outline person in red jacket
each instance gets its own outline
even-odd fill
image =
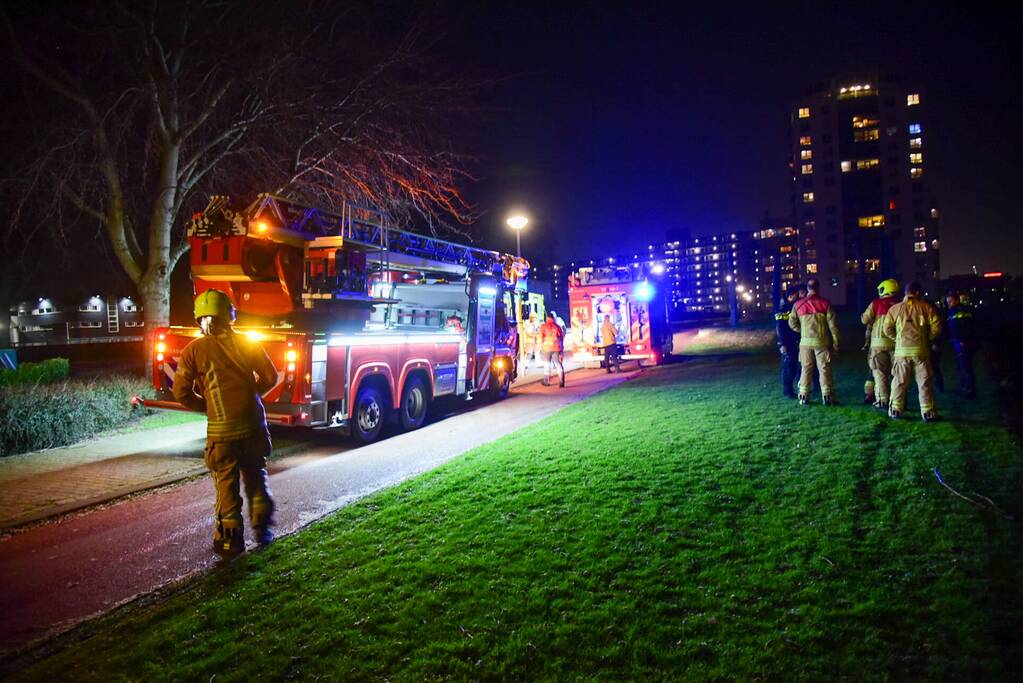
[[[543,385],[549,386],[552,369],[556,364],[560,373],[560,387],[565,387],[565,374],[562,357],[564,346],[564,331],[557,323],[553,313],[548,313],[544,325],[540,327],[541,347],[545,363]]]
[[[802,405],[808,405],[813,384],[813,372],[816,367],[819,371],[822,396],[824,405],[838,405],[833,390],[832,367],[833,354],[839,351],[839,337],[835,313],[828,300],[819,295],[820,282],[815,278],[807,281],[808,296],[799,300],[794,304],[787,322],[793,331],[800,333],[799,356],[801,371],[799,386],[799,400]]]

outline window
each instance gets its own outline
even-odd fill
[[[908,131],[910,135],[920,135],[922,132],[922,128],[921,124],[917,123],[912,123],[908,125]]]
[[[852,169],[852,161],[845,160],[847,161],[841,161],[840,167],[843,173],[850,172]]]
[[[801,119],[810,118],[810,107],[802,107],[798,109],[798,117]]]
[[[866,116],[854,116],[852,120],[852,125],[854,129],[863,129],[878,126],[879,120],[875,118],[871,118]]]
[[[866,270],[875,272],[880,270],[880,259],[866,259],[865,262]]]
[[[918,93],[907,94],[907,106],[912,106],[920,104],[920,97]]]
[[[801,169],[801,174],[808,175],[813,173],[813,164],[802,164]]]
[[[939,248],[939,240],[936,239],[932,241],[931,246],[933,250],[938,250]]]
[[[872,215],[870,216],[862,216],[858,218],[858,226],[863,228],[882,227],[885,225],[885,219],[884,215]]]
[[[919,179],[923,174],[923,169],[919,167],[912,167],[910,170],[910,177],[914,179]]]
[[[922,148],[922,138],[920,137],[910,138],[909,144],[910,148]]]
[[[854,142],[875,141],[879,139],[879,132],[878,128],[871,128],[863,130],[858,130],[854,131]]]
[[[936,208],[932,208],[930,214],[931,212],[931,217],[937,219],[939,214],[937,209]]]
[[[926,238],[926,229],[923,225],[919,227],[914,228],[914,237],[918,239]]]
[[[879,160],[875,158],[871,159],[865,159],[857,160],[856,165],[857,170],[866,170],[876,168],[879,166]]]
[[[922,157],[922,152],[914,152],[909,155],[910,159],[910,163],[915,164],[920,164],[923,162]]]
[[[894,127],[887,127],[886,132],[887,136],[891,137],[896,135],[897,131],[897,128],[893,126]]]
[[[808,160],[812,159],[812,150],[806,149],[800,151],[800,156],[801,160]]]
[[[807,273],[814,274],[818,273],[818,267],[816,263],[806,263],[806,269]]]
[[[815,220],[806,220],[803,225],[804,229],[811,230],[815,230]],[[789,247],[788,250],[791,251],[791,247]],[[783,247],[783,252],[785,249]]]
[[[814,249],[807,249],[805,252],[805,258],[812,259],[816,259],[817,255],[816,250]]]
[[[812,144],[812,140],[811,136],[800,136],[800,146],[809,146]]]
[[[914,243],[914,252],[927,252],[927,245],[925,241],[918,241]]]

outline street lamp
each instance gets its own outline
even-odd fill
[[[525,228],[529,221],[527,217],[520,214],[516,214],[507,218],[506,223],[509,227],[515,230],[516,236],[517,256],[521,257],[521,240],[520,238],[522,229]]]

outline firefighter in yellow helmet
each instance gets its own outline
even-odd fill
[[[865,403],[869,403],[878,408],[888,409],[890,390],[890,381],[892,366],[892,353],[894,349],[894,342],[882,334],[882,319],[897,302],[897,295],[899,291],[899,283],[893,279],[886,279],[877,286],[878,298],[873,300],[861,316],[861,322],[866,326],[866,330],[869,335],[868,366],[872,374],[872,379],[865,384]]]
[[[922,289],[919,283],[914,282],[909,284],[903,301],[891,307],[881,322],[883,335],[894,341],[893,377],[888,415],[894,419],[901,417],[910,380],[914,377],[917,384],[921,414],[924,421],[938,420],[934,394],[934,375],[931,357],[931,345],[941,332],[940,315],[931,303],[922,298]]]
[[[274,503],[267,481],[266,462],[272,447],[261,396],[276,384],[278,376],[275,367],[261,346],[235,333],[231,327],[235,317],[235,310],[227,294],[212,288],[201,293],[194,302],[194,316],[203,334],[185,347],[174,377],[173,392],[176,399],[187,408],[208,414],[208,424],[205,460],[216,488],[214,550],[223,557],[233,556],[245,550],[240,479],[244,486],[249,503],[250,522],[260,545],[268,543],[272,538]]]

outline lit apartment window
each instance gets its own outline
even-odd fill
[[[798,117],[802,119],[810,117],[810,108],[806,107],[798,108]]]
[[[803,192],[803,203],[814,203],[814,192]]]
[[[879,119],[863,116],[854,116],[852,120],[853,128],[860,129],[879,126]]]
[[[922,132],[922,128],[921,124],[917,123],[913,123],[908,125],[908,131],[910,135],[920,135]]]
[[[915,164],[920,164],[923,162],[922,157],[922,152],[914,152],[909,155],[910,159],[910,163]]]
[[[914,237],[918,239],[922,239],[926,237],[926,228],[922,226],[914,228]]]
[[[931,217],[937,219],[939,214],[937,209],[932,207],[931,212]]]
[[[914,243],[914,252],[927,252],[927,245],[925,241],[918,241]]]
[[[852,161],[845,160],[847,161],[841,161],[841,171],[844,173],[852,171]]]
[[[879,128],[870,128],[863,130],[858,130],[854,131],[854,142],[875,141],[879,139]]]
[[[804,175],[808,175],[813,173],[813,164],[802,164],[801,169],[801,173]]]
[[[936,239],[932,241],[931,246],[933,250],[938,250],[939,248],[939,240]]]
[[[918,93],[907,94],[907,106],[912,106],[920,104],[920,97]]]
[[[800,146],[810,146],[812,142],[811,136],[800,136]]]
[[[812,159],[812,150],[806,149],[805,150],[801,150],[800,155],[801,160],[808,160]]]
[[[922,148],[922,138],[920,137],[910,138],[909,144],[910,148]]]
[[[818,268],[816,263],[808,263],[806,266],[807,273],[814,274],[818,273]]]
[[[916,179],[922,177],[923,173],[923,169],[920,167],[911,167],[910,174],[911,178]]]
[[[865,261],[866,269],[869,271],[876,271],[880,270],[880,259],[866,259]]]
[[[872,215],[870,216],[862,216],[858,218],[858,226],[863,228],[882,227],[885,225],[885,219],[884,215]]]
[[[856,165],[857,170],[866,170],[876,168],[879,166],[879,160],[875,158],[873,159],[865,159],[857,160]]]

